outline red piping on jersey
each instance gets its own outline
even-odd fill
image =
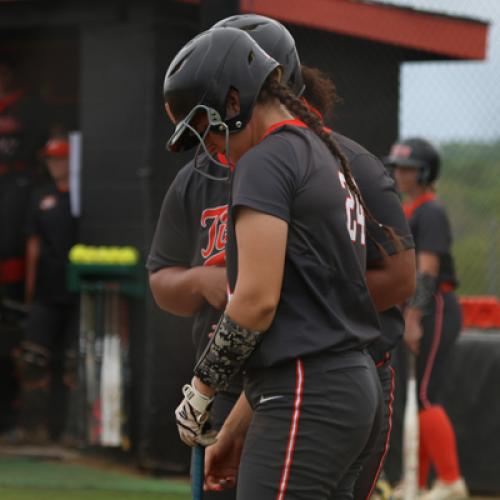
[[[260,142],[266,137],[270,134],[283,127],[287,125],[294,126],[301,128],[308,128],[306,124],[300,120],[298,119],[291,119],[289,120],[285,120],[278,122],[277,122],[272,125],[267,129],[259,140],[258,142]]]
[[[435,193],[430,192],[426,192],[419,196],[411,202],[407,202],[403,204],[403,210],[406,218],[409,219],[411,218],[415,210],[422,205],[428,202],[436,199]]]
[[[298,427],[301,409],[303,390],[304,377],[302,360],[297,359],[296,364],[296,384],[294,408],[286,451],[285,461],[280,482],[278,493],[276,500],[284,500],[290,474],[291,465],[292,465]]]
[[[22,98],[24,94],[24,90],[19,90],[14,92],[0,100],[0,113],[4,112],[6,109],[15,104]]]
[[[435,313],[434,334],[431,347],[420,386],[419,397],[424,408],[429,408],[432,406],[430,401],[428,399],[427,391],[428,385],[441,339],[442,331],[443,317],[444,303],[442,294],[438,292],[435,294],[436,308]]]
[[[387,433],[383,452],[380,458],[379,464],[369,492],[366,498],[367,500],[371,497],[379,477],[385,461],[387,454],[389,450],[389,445],[392,429],[393,401],[394,403],[395,377],[395,372],[391,365],[389,368],[391,373],[391,383],[389,395],[388,410],[388,429]]]

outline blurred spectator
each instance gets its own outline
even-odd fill
[[[21,87],[18,80],[15,61],[7,56],[0,54],[0,296],[19,301],[23,300],[24,274],[24,221],[36,164],[36,153],[47,139],[46,130],[46,114],[40,100],[27,94]]]
[[[66,139],[53,139],[48,142],[43,151],[51,180],[34,191],[28,214],[26,260],[26,302],[31,305],[27,323],[25,339],[17,356],[17,360],[22,388],[22,406],[17,437],[32,442],[44,443],[48,438],[57,439],[63,427],[68,389],[74,387],[76,380],[77,355],[78,315],[77,297],[68,291],[66,285],[66,266],[69,249],[77,240],[77,219],[71,215],[69,192],[69,145]],[[54,422],[50,415],[55,416],[58,422]]]

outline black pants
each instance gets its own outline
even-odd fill
[[[356,482],[354,490],[354,500],[366,500],[371,494],[382,469],[386,457],[389,449],[389,441],[391,432],[394,396],[395,376],[394,371],[389,360],[376,369],[381,385],[384,399],[382,413],[381,429],[372,452],[364,464],[361,472]]]
[[[440,402],[440,396],[446,371],[446,366],[449,356],[461,330],[462,318],[460,305],[454,293],[446,293],[436,292],[431,309],[423,316],[422,321],[423,335],[417,360],[417,371],[418,399],[420,408],[427,408]]]
[[[48,304],[35,302],[30,311],[27,324],[25,340],[27,347],[34,344],[46,348],[50,353],[46,374],[40,373],[39,377],[48,377],[48,386],[40,397],[40,403],[34,404],[32,409],[29,404],[31,389],[25,395],[20,419],[22,425],[27,428],[36,427],[38,421],[46,421],[51,438],[57,439],[63,431],[66,424],[66,419],[69,391],[63,379],[67,374],[67,358],[76,356],[78,337],[78,305],[73,303],[67,304]]]
[[[418,400],[420,409],[437,404],[442,404],[441,392],[443,388],[447,367],[448,360],[461,329],[461,310],[457,298],[454,293],[445,293],[437,292],[430,307],[425,313],[422,319],[423,335],[417,360],[417,370]],[[390,444],[390,449],[386,463],[385,471],[392,483],[398,482],[401,476],[402,450],[402,436],[403,418],[406,399],[407,373],[407,348],[402,344],[396,348],[393,356],[394,366],[396,373],[395,409]]]
[[[41,345],[53,353],[59,355],[64,352],[77,350],[78,334],[78,306],[76,303],[64,304],[35,302],[32,306],[28,319],[26,331],[26,341]]]
[[[369,355],[359,351],[353,351],[340,355],[322,355],[297,360],[277,367],[248,374],[245,384],[245,392],[254,412],[243,449],[238,478],[237,500],[328,500],[334,498],[351,498],[355,480],[361,466],[361,461],[372,449],[380,429],[374,426],[377,412],[381,405],[381,391],[373,362]]]

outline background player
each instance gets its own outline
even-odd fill
[[[184,47],[169,66],[165,81],[165,98],[170,117],[179,124],[169,144],[174,148],[182,147],[187,134],[200,130],[208,148],[224,152],[235,165],[231,203],[228,244],[228,274],[230,287],[234,292],[208,347],[197,364],[192,385],[184,388],[185,398],[176,412],[180,436],[188,444],[202,441],[201,427],[214,390],[224,387],[247,359],[245,392],[254,410],[239,471],[238,498],[269,498],[289,493],[299,498],[326,497],[334,490],[352,488],[352,484],[339,484],[347,469],[358,457],[369,441],[378,402],[378,385],[372,359],[360,349],[379,335],[377,320],[364,280],[364,226],[355,186],[344,158],[319,122],[292,92],[279,84],[280,67],[242,30],[223,28],[201,34]],[[219,103],[217,111],[202,112],[204,103]],[[346,196],[355,204],[346,212]],[[235,407],[248,415],[248,405]],[[348,217],[357,217],[353,224],[346,227]],[[314,131],[292,115],[305,119]],[[226,134],[209,132],[226,128]],[[223,123],[214,112],[226,117]],[[217,84],[206,87],[215,78]],[[227,437],[228,422],[223,428]]]
[[[13,59],[4,54],[0,54],[0,198],[2,202],[0,213],[0,294],[12,300],[24,301],[25,260],[24,259],[25,243],[24,224],[37,163],[36,155],[47,139],[46,113],[40,101],[26,92],[21,86],[16,65]]]
[[[22,386],[21,430],[29,441],[45,442],[49,437],[57,438],[63,429],[67,392],[64,388],[73,388],[76,382],[78,319],[77,297],[68,292],[66,285],[66,268],[68,252],[77,240],[77,219],[71,215],[69,195],[69,145],[66,139],[52,139],[47,144],[42,153],[45,158],[51,181],[37,189],[34,193],[28,216],[27,237],[27,261],[26,284],[27,302],[31,305],[26,330],[26,336],[17,358]],[[54,395],[51,405],[48,399]],[[57,420],[49,420],[49,414]]]
[[[420,445],[419,480],[421,488],[426,488],[430,464],[435,468],[438,480],[432,489],[422,497],[428,500],[468,498],[467,488],[460,474],[455,435],[450,421],[444,409],[439,403],[440,392],[445,371],[445,363],[461,329],[461,312],[459,303],[453,292],[457,285],[451,249],[452,238],[449,221],[443,206],[437,201],[433,185],[439,176],[440,160],[437,150],[426,140],[419,138],[412,138],[395,143],[385,163],[394,169],[394,175],[398,186],[406,201],[404,207],[415,241],[417,256],[417,290],[405,309],[405,341],[409,349],[417,355],[417,375],[419,402]]]

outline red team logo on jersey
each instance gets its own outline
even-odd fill
[[[201,249],[201,254],[204,260],[204,266],[225,266],[225,248],[227,236],[228,205],[205,209],[202,213],[200,223],[203,228],[209,227],[208,232],[208,242],[206,247]]]

